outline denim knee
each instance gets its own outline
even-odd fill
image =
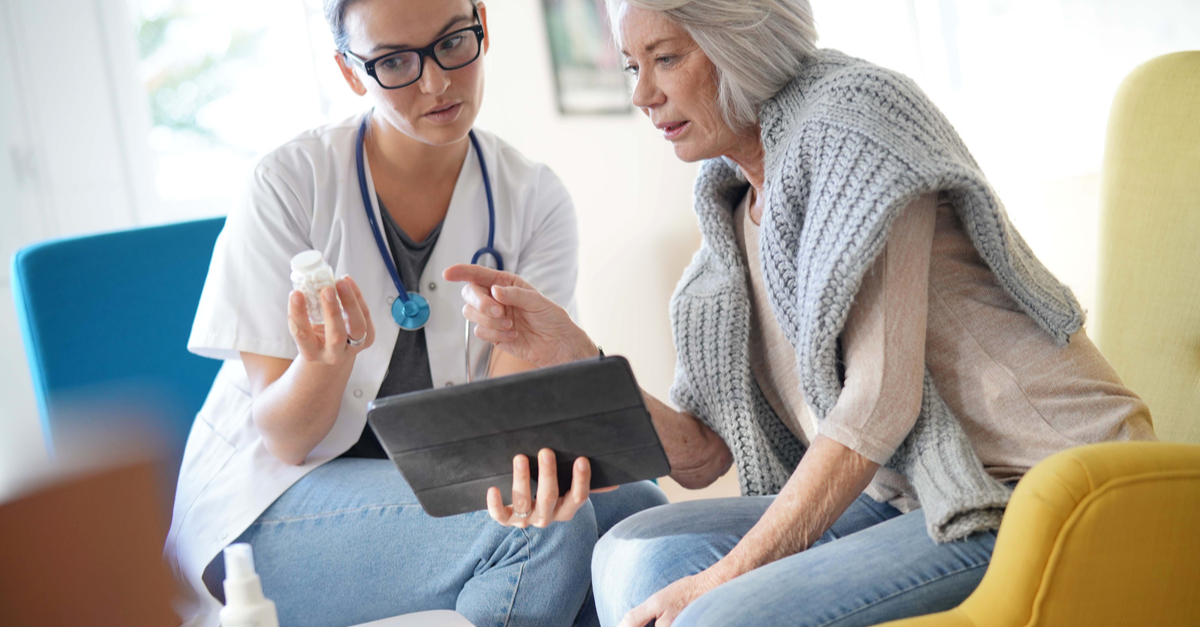
[[[656,534],[662,509],[651,509],[634,515],[619,523],[600,539],[596,546],[592,560],[592,587],[601,624],[607,626],[615,625],[627,612],[664,587],[683,575],[679,558],[689,544],[687,537],[674,535]]]
[[[597,539],[595,515],[591,504],[585,502],[570,520],[551,523],[544,527],[503,527],[481,511],[480,525],[476,530],[480,552],[470,575],[456,601],[456,609],[475,625],[570,625],[585,602],[590,586],[590,560]]]

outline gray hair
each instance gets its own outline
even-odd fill
[[[347,52],[349,45],[349,35],[346,30],[345,19],[346,8],[358,0],[324,0],[324,15],[332,33],[335,45],[339,52]],[[472,6],[476,6],[479,0],[470,0]]]
[[[621,10],[626,5],[662,13],[688,33],[717,68],[718,105],[727,123],[734,129],[742,129],[757,122],[759,105],[775,95],[798,74],[804,59],[816,51],[816,31],[809,0],[606,0],[612,30],[619,43],[620,37],[618,22]]]

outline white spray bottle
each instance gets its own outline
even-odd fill
[[[225,569],[226,574],[224,585],[226,603],[220,614],[221,627],[279,627],[275,603],[264,597],[260,578],[256,573],[251,545],[244,543],[234,543],[224,549]]]

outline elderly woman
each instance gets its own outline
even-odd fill
[[[674,504],[641,512],[618,525],[598,544],[593,560],[593,585],[604,625],[862,625],[951,608],[973,591],[986,569],[1011,487],[1033,464],[1058,450],[1095,441],[1154,438],[1147,408],[1121,381],[1083,331],[1083,313],[1073,294],[1041,265],[1008,220],[999,199],[947,120],[910,79],[832,50],[819,50],[807,0],[609,0],[613,23],[635,85],[633,100],[686,162],[705,160],[694,191],[703,244],[678,286],[671,307],[678,363],[671,399],[681,411],[646,398],[677,480],[686,487],[706,487],[736,462],[744,497]],[[516,356],[543,366],[598,354],[597,348],[560,308],[513,275],[453,266],[446,278],[466,281],[467,316],[479,323],[478,335]]]

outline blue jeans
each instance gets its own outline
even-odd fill
[[[864,626],[954,608],[976,588],[989,563],[995,540],[995,532],[978,533],[958,542],[936,545],[927,535],[922,509],[905,514],[885,503],[879,503],[862,494],[810,549],[762,567],[715,588],[692,603],[678,618],[674,626],[770,627]],[[678,503],[637,514],[619,524],[597,544],[592,566],[596,602],[602,626],[616,625],[625,613],[674,581],[703,571],[727,554],[762,516],[775,497],[743,497]]]
[[[266,596],[276,602],[281,624],[291,627],[352,625],[406,613],[437,609],[455,609],[478,627],[570,626],[589,596],[591,554],[599,533],[632,513],[667,502],[658,487],[646,482],[627,485],[613,492],[594,496],[570,521],[545,528],[512,529],[495,523],[484,511],[443,518],[428,517],[396,467],[388,460],[341,458],[317,468],[279,497],[237,541],[251,543]]]

